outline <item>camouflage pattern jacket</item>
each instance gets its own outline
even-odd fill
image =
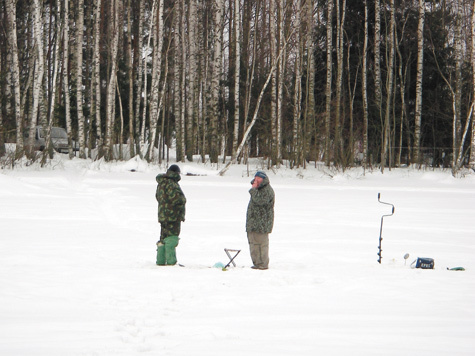
[[[166,174],[159,174],[156,178],[157,183],[156,198],[158,202],[158,222],[185,221],[185,210],[186,198],[178,183],[181,178],[178,173],[168,170]]]
[[[274,221],[274,206],[275,196],[267,176],[256,190],[254,187],[249,190],[250,196],[251,196],[247,211],[246,226],[246,232],[270,233],[272,232]]]

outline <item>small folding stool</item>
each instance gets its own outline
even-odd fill
[[[224,268],[226,268],[230,266],[231,264],[232,263],[235,268],[236,266],[234,260],[240,252],[242,250],[229,249],[225,248],[224,250],[230,260],[226,265]],[[233,256],[230,254],[234,253],[234,255]]]

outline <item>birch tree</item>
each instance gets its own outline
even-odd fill
[[[208,23],[211,21],[207,18],[212,16],[205,15],[207,9],[204,3],[201,8],[204,17],[206,17],[206,21],[200,22],[200,30],[203,34],[203,39],[200,45],[200,50],[201,54],[199,58],[200,74],[200,99],[202,102],[199,114],[200,138],[201,141],[199,147],[200,154],[202,163],[206,161],[206,155],[209,150],[207,149],[209,138],[208,127],[210,126],[207,121],[209,119],[211,88],[212,75],[211,68],[211,50],[209,43],[213,42],[212,37],[212,26]],[[213,8],[213,2],[206,4]]]
[[[417,67],[416,90],[415,117],[414,140],[413,159],[413,163],[421,163],[420,148],[421,138],[422,104],[422,90],[423,68],[424,40],[424,31],[425,9],[425,0],[419,0],[419,10],[418,33],[418,48]]]
[[[181,47],[179,52],[180,56],[180,70],[181,74],[180,87],[180,120],[181,136],[182,140],[181,145],[182,150],[181,155],[183,157],[183,161],[185,161],[186,157],[187,129],[186,131],[188,121],[190,120],[186,120],[186,80],[187,76],[186,69],[187,65],[186,54],[187,53],[186,49],[187,45],[186,36],[186,30],[185,25],[186,19],[185,0],[181,0],[180,15],[180,43]],[[190,131],[187,135],[191,135]]]
[[[97,157],[98,158],[102,157],[104,153],[103,151],[104,147],[101,120],[101,90],[100,67],[100,44],[101,34],[100,30],[101,20],[101,6],[102,0],[96,0],[94,4],[93,40],[92,63],[92,87],[93,95],[91,95],[91,118],[94,122],[96,127],[96,145],[98,150]]]
[[[143,107],[141,127],[140,136],[140,141],[143,146],[145,144],[145,140],[146,122],[148,102],[148,95],[147,93],[148,89],[147,85],[148,77],[148,60],[150,48],[150,44],[153,33],[153,25],[155,17],[155,12],[157,0],[153,0],[148,30],[148,38],[145,53],[143,57],[143,78],[144,76],[143,83],[143,90],[142,95],[144,102]]]
[[[84,21],[84,0],[78,0],[77,4],[76,35],[77,42],[76,43],[76,94],[77,112],[78,128],[79,150],[79,158],[86,158],[85,147],[86,149],[85,130],[85,121],[83,111],[83,43]]]
[[[368,160],[368,100],[367,77],[367,60],[369,36],[368,21],[368,1],[364,0],[364,36],[362,66],[362,82],[363,116],[363,164],[364,168],[367,168]]]
[[[469,133],[470,124],[474,121],[473,119],[475,108],[475,100],[473,96],[468,108],[464,126],[462,129],[462,103],[463,79],[463,73],[462,75],[464,61],[463,52],[463,47],[467,48],[469,43],[463,43],[462,27],[464,26],[461,15],[465,13],[466,8],[461,0],[457,0],[456,3],[455,40],[455,63],[455,75],[456,79],[455,86],[454,120],[453,139],[456,143],[453,150],[453,176],[459,171],[463,164],[465,155],[464,148],[467,136]],[[473,35],[473,22],[472,24],[472,37]],[[473,9],[472,7],[472,21],[473,19]],[[475,76],[472,72],[472,78],[475,78]],[[471,58],[471,62],[473,62],[473,58]],[[472,46],[473,44],[473,37],[472,39]],[[473,47],[472,49],[472,56],[473,54]],[[473,130],[473,123],[472,125],[472,132]],[[475,87],[475,84],[471,84]]]
[[[405,99],[406,93],[405,89],[406,87],[406,79],[407,75],[405,70],[403,74],[403,68],[404,60],[401,51],[401,43],[403,39],[399,40],[398,32],[399,31],[395,30],[395,48],[397,55],[398,60],[397,69],[397,76],[400,82],[399,86],[400,90],[400,101],[401,105],[400,110],[399,135],[399,139],[395,165],[399,167],[401,165],[401,161],[403,145],[404,127],[404,123],[406,119],[406,103]],[[404,24],[402,31],[401,38],[404,38],[405,32],[404,30],[405,26]],[[409,148],[410,141],[408,141],[408,146]],[[410,155],[410,152],[407,153]],[[396,92],[394,95],[396,96]],[[395,129],[396,132],[396,126]]]
[[[301,79],[302,67],[302,54],[303,48],[301,32],[302,34],[301,7],[301,1],[296,1],[295,21],[295,25],[298,29],[295,34],[295,42],[297,46],[295,53],[295,62],[294,66],[295,78],[294,89],[293,108],[294,106],[293,115],[292,144],[291,167],[300,166],[301,160],[300,153],[303,151],[299,141],[299,136],[300,120],[302,108],[302,83]]]
[[[129,118],[128,122],[129,130],[129,136],[128,140],[129,144],[129,154],[131,158],[135,155],[134,142],[134,76],[133,65],[132,42],[132,5],[131,0],[127,0],[127,68],[128,90],[128,100]]]
[[[185,150],[184,123],[182,115],[182,108],[181,77],[182,73],[181,68],[182,68],[181,64],[182,60],[181,53],[182,50],[181,43],[180,25],[182,20],[181,15],[180,6],[181,0],[180,3],[176,3],[174,9],[174,18],[173,22],[174,26],[174,30],[173,34],[174,40],[174,63],[173,67],[174,79],[173,84],[174,88],[173,93],[173,110],[175,121],[176,145],[176,151],[177,161],[184,161],[185,157]]]
[[[240,45],[241,41],[240,30],[241,15],[240,2],[239,0],[234,0],[234,23],[235,51],[235,58],[234,81],[234,123],[232,151],[231,159],[234,160],[236,157],[236,153],[239,135],[240,102],[240,66],[241,56]]]
[[[471,40],[472,50],[471,55],[472,77],[472,110],[475,105],[475,1],[472,5],[471,28]],[[475,169],[475,121],[472,117],[472,132],[470,162],[469,164],[474,171]]]
[[[63,48],[62,50],[63,54],[62,58],[63,66],[62,71],[63,89],[63,93],[65,113],[66,129],[68,137],[69,149],[69,155],[70,159],[74,156],[72,145],[72,126],[71,111],[70,94],[69,71],[69,43],[70,39],[69,30],[69,1],[65,1],[64,5],[63,18]]]
[[[327,54],[326,69],[326,86],[325,95],[326,99],[325,112],[325,138],[326,142],[325,149],[325,163],[328,167],[330,165],[331,141],[331,115],[332,93],[332,55],[333,45],[332,41],[333,35],[332,23],[333,3],[334,0],[329,0],[327,4],[327,17],[326,32],[327,36],[326,49]]]
[[[395,25],[395,11],[394,0],[390,0],[390,27],[389,31],[388,44],[389,50],[388,57],[389,61],[387,71],[388,72],[386,82],[386,94],[387,92],[386,105],[385,116],[382,135],[383,139],[381,153],[381,172],[384,172],[384,168],[386,163],[386,158],[389,154],[389,167],[391,167],[391,156],[389,153],[390,142],[390,121],[392,97],[393,89],[394,69],[395,47],[394,39]]]
[[[457,165],[458,149],[458,143],[460,142],[462,125],[461,121],[462,111],[461,103],[462,97],[462,86],[463,82],[462,73],[463,60],[462,37],[462,15],[463,9],[461,0],[455,0],[454,14],[455,18],[454,34],[455,50],[455,84],[454,82],[455,90],[454,114],[453,129],[453,164],[454,170]]]
[[[8,40],[9,50],[11,54],[11,70],[13,90],[14,106],[14,112],[16,127],[16,159],[20,158],[24,151],[24,146],[22,132],[22,110],[21,101],[20,78],[19,58],[18,53],[16,15],[16,0],[6,0],[6,16],[8,24]]]
[[[286,26],[286,2],[282,0],[278,2],[278,8],[279,28],[278,26],[279,47],[283,49],[283,53],[280,59],[278,67],[277,96],[277,126],[276,130],[277,152],[277,164],[279,167],[283,160],[282,151],[283,110],[284,100],[283,101],[284,94],[284,83],[286,75],[287,61],[287,46],[284,46],[285,38],[287,29]]]
[[[55,38],[53,56],[53,73],[51,85],[51,93],[48,104],[48,117],[47,115],[48,127],[46,141],[48,143],[50,142],[51,130],[53,125],[54,119],[54,111],[56,99],[57,86],[56,83],[59,70],[59,55],[60,41],[61,37],[60,35],[62,26],[61,15],[61,0],[56,0],[55,12],[56,30],[56,34],[59,34]],[[46,162],[47,154],[48,150],[45,150],[41,161],[42,167]],[[70,151],[72,145],[68,144]]]
[[[218,159],[218,134],[217,132],[219,105],[218,99],[222,72],[222,42],[223,16],[224,0],[214,0],[213,17],[214,47],[212,67],[211,92],[209,107],[210,127],[209,126],[210,134],[209,144],[210,160],[213,163],[217,163]]]
[[[29,128],[29,145],[28,155],[31,157],[33,153],[36,127],[39,124],[38,119],[38,114],[40,110],[40,105],[42,105],[44,66],[43,47],[42,24],[42,8],[38,0],[34,0],[32,4],[33,22],[33,34],[35,54],[35,68],[33,84],[32,99]],[[46,144],[46,149],[49,149],[49,141]],[[45,130],[46,126],[42,126]]]
[[[242,130],[243,134],[247,132],[248,120],[251,105],[252,91],[254,80],[255,70],[257,63],[256,59],[257,55],[257,44],[260,21],[257,21],[260,11],[260,1],[258,0],[255,5],[254,17],[255,16],[254,26],[252,26],[251,21],[253,9],[251,2],[244,2],[245,8],[249,10],[243,12],[243,43],[248,45],[243,45],[243,63],[246,63],[246,75],[244,99],[244,108]],[[240,152],[238,147],[236,151],[235,162],[237,162]],[[246,162],[247,156],[247,150],[245,150],[245,157],[244,161]],[[247,145],[247,140],[243,146]],[[254,27],[254,31],[251,30]]]
[[[381,77],[381,55],[380,51],[381,43],[381,5],[380,0],[375,0],[374,10],[375,12],[374,35],[374,78],[375,92],[374,94],[376,107],[377,117],[382,120],[382,100]]]
[[[156,138],[158,121],[159,117],[159,112],[158,108],[159,104],[159,93],[160,95],[159,85],[161,77],[162,56],[163,38],[163,9],[164,5],[162,0],[158,0],[157,5],[158,10],[157,19],[152,26],[153,32],[153,45],[152,68],[152,75],[150,107],[150,127],[148,151],[146,155],[147,160],[150,160],[154,158],[153,152]]]
[[[271,152],[272,164],[275,165],[277,164],[277,152],[278,148],[277,137],[277,73],[272,75],[270,85],[271,89],[270,104],[271,137]],[[277,55],[277,48],[278,46],[276,38],[276,15],[275,0],[269,0],[269,10],[268,14],[269,18],[269,49],[270,65],[274,67],[277,63],[276,61]]]
[[[341,164],[343,163],[343,139],[342,134],[341,111],[343,76],[343,57],[344,47],[343,43],[344,37],[344,28],[346,12],[346,0],[343,0],[340,8],[340,0],[336,0],[337,30],[336,37],[337,66],[337,74],[335,98],[335,143],[334,141],[335,160]]]
[[[305,13],[307,31],[306,29],[306,56],[307,58],[306,73],[307,71],[305,110],[304,117],[305,115],[304,144],[304,149],[302,153],[304,154],[310,150],[311,141],[313,130],[313,123],[315,119],[315,58],[314,53],[315,49],[314,28],[314,22],[313,18],[314,8],[314,0],[306,0]],[[301,158],[304,168],[306,164],[306,157],[302,156]],[[330,93],[330,102],[331,100],[331,91]]]
[[[111,17],[109,23],[109,38],[111,39],[110,48],[110,74],[108,80],[107,91],[106,114],[106,131],[105,154],[106,160],[111,160],[113,157],[113,142],[112,138],[115,112],[117,76],[117,60],[119,36],[119,7],[118,0],[111,0],[110,7],[110,13]]]
[[[351,78],[352,73],[350,64],[351,42],[349,39],[347,42],[347,66],[348,88],[349,122],[349,134],[348,151],[347,155],[350,159],[346,159],[346,166],[353,166],[355,159],[355,154],[354,150],[355,146],[354,133],[354,105],[358,81],[359,67],[359,62],[355,75],[354,83],[352,85]]]
[[[197,5],[195,0],[190,0],[189,6],[188,27],[188,38],[187,40],[189,48],[188,66],[188,77],[189,79],[187,87],[188,96],[187,105],[187,114],[188,120],[187,131],[186,156],[189,161],[193,161],[193,152],[197,135],[196,127],[198,126],[198,111],[199,107],[198,103],[199,93],[199,87],[197,82],[198,74],[198,52],[197,48],[198,36],[198,18]]]
[[[0,101],[0,157],[4,156],[6,152],[5,141],[5,137],[3,119],[3,104],[1,100]],[[0,56],[0,73],[2,72],[3,66],[3,60],[1,54]],[[8,97],[6,94],[7,98],[7,102],[8,101]]]
[[[144,17],[145,11],[145,0],[134,0],[139,2],[138,9],[139,7],[138,25],[137,23],[136,43],[135,48],[137,68],[136,73],[136,97],[134,115],[135,117],[134,122],[135,128],[134,132],[136,149],[136,153],[142,158],[141,147],[141,115],[141,111],[140,111],[142,99],[142,92],[143,76],[145,75],[144,71],[143,38],[143,24],[145,21]]]

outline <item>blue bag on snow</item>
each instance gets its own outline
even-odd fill
[[[428,269],[434,269],[434,259],[430,258],[422,258],[418,257],[416,261],[413,262],[411,266],[413,266],[415,263],[415,268]]]

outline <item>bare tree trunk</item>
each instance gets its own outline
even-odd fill
[[[201,99],[202,103],[199,118],[201,129],[200,136],[201,140],[200,145],[200,150],[201,160],[203,163],[206,161],[207,143],[209,141],[208,132],[208,126],[207,119],[209,115],[210,97],[212,74],[211,67],[210,42],[212,42],[212,31],[211,26],[203,22],[200,29],[204,34],[204,42],[200,48],[201,55],[200,58],[201,76],[200,85]],[[204,12],[204,4],[202,8]]]
[[[417,164],[421,163],[420,149],[421,133],[422,101],[422,92],[423,70],[424,35],[425,6],[425,0],[419,0],[419,13],[418,36],[418,50],[417,67],[416,90],[415,117],[414,140],[413,159],[413,163]]]
[[[401,163],[404,130],[404,123],[407,119],[406,111],[407,111],[405,98],[406,92],[407,67],[403,74],[403,57],[400,50],[399,42],[397,34],[397,31],[395,31],[395,43],[398,56],[399,60],[398,70],[398,74],[400,81],[400,97],[401,102],[400,117],[400,124],[398,149],[396,161],[396,166],[400,167]],[[408,142],[408,154],[410,158],[409,144]],[[402,39],[404,36],[404,31],[402,34]]]
[[[6,135],[5,128],[3,122],[3,112],[5,112],[6,116],[9,117],[13,116],[12,109],[12,87],[13,89],[12,80],[12,75],[11,71],[7,72],[4,89],[5,101],[0,103],[0,156],[3,156],[6,152],[5,139]],[[2,56],[0,59],[0,73],[3,72],[5,67],[11,68],[12,62],[11,50],[9,44],[9,35],[7,35],[5,45],[6,43],[6,51],[5,62]],[[8,33],[10,29],[9,26],[8,15],[6,14],[7,10],[5,7],[5,12],[4,16],[5,22],[5,26],[8,30],[7,31]]]
[[[106,131],[105,154],[106,161],[113,159],[113,128],[114,124],[115,102],[117,79],[117,60],[119,36],[119,12],[117,0],[111,0],[111,11],[110,15],[111,17],[109,25],[109,32],[111,41],[110,50],[110,76],[107,88],[106,120]]]
[[[332,52],[333,48],[332,41],[332,24],[333,0],[329,0],[327,4],[327,22],[326,26],[327,32],[327,44],[326,48],[327,54],[327,60],[326,67],[327,65],[326,76],[326,88],[325,93],[326,99],[325,122],[325,163],[328,167],[330,164],[330,159],[331,137],[331,110],[332,78]]]
[[[192,162],[193,158],[193,154],[197,140],[197,133],[195,128],[197,127],[199,88],[197,84],[198,72],[197,74],[198,67],[197,63],[198,59],[197,44],[198,41],[197,34],[198,21],[197,16],[197,5],[195,0],[191,0],[189,6],[189,14],[188,47],[189,45],[188,74],[189,79],[188,88],[187,113],[188,119],[187,132],[186,153],[187,159]]]
[[[395,22],[395,11],[394,0],[390,0],[390,11],[391,13],[389,37],[387,41],[388,42],[389,52],[388,54],[389,58],[388,71],[386,83],[386,91],[387,95],[385,117],[383,128],[383,140],[381,152],[381,172],[384,172],[384,168],[386,163],[386,157],[389,156],[389,168],[391,168],[391,154],[389,153],[390,139],[390,119],[392,98],[393,88],[394,68],[395,46],[394,40]]]
[[[186,129],[187,124],[185,116],[186,114],[186,87],[185,89],[186,81],[186,33],[185,35],[186,30],[185,27],[186,15],[185,6],[186,8],[185,0],[182,0],[180,8],[180,41],[181,46],[180,53],[181,56],[180,61],[181,68],[180,69],[181,74],[180,87],[180,116],[181,140],[181,156],[184,163],[186,159],[186,145],[187,141],[186,136],[187,136]],[[192,134],[190,131],[188,135]]]
[[[376,115],[380,118],[381,124],[381,130],[383,130],[382,109],[382,99],[381,76],[381,55],[380,51],[381,43],[381,7],[380,0],[375,0],[375,9],[374,50],[374,77],[375,93]]]
[[[84,0],[78,0],[77,12],[78,11],[76,30],[76,40],[77,38],[76,47],[76,94],[78,127],[79,149],[79,158],[86,158],[85,148],[86,143],[85,136],[85,123],[83,111],[83,63],[83,41],[84,19]]]
[[[162,56],[163,38],[163,9],[164,3],[160,0],[158,0],[158,16],[157,20],[152,27],[153,31],[152,31],[154,40],[153,43],[152,76],[151,90],[150,95],[151,96],[150,103],[150,128],[148,150],[147,149],[146,159],[150,161],[150,160],[154,159],[154,151],[159,115],[158,104],[159,106],[159,93],[160,95],[159,85],[161,77]]]
[[[173,71],[174,75],[173,86],[174,86],[173,95],[173,109],[175,121],[176,143],[176,161],[184,161],[184,146],[183,148],[184,140],[182,126],[184,123],[180,120],[182,119],[181,90],[181,81],[180,79],[182,74],[180,64],[181,60],[180,31],[181,16],[179,3],[174,6],[174,18],[173,22],[174,26],[174,31],[173,35],[174,39],[174,67]]]
[[[69,1],[65,1],[64,5],[63,32],[63,66],[62,70],[63,86],[63,91],[65,110],[66,131],[67,131],[69,147],[69,159],[73,158],[74,154],[72,144],[72,125],[71,114],[70,95],[69,72],[68,67],[69,69]]]
[[[100,31],[101,9],[101,0],[95,0],[94,17],[93,41],[94,45],[93,56],[93,85],[95,95],[94,96],[92,108],[92,116],[96,125],[97,147],[97,158],[101,158],[103,155],[104,146],[101,123],[101,92],[100,69]]]
[[[346,164],[351,167],[354,166],[355,158],[354,149],[355,145],[354,138],[354,102],[356,93],[356,89],[358,81],[359,65],[356,70],[354,82],[352,90],[351,78],[350,57],[350,51],[351,43],[352,42],[348,41],[347,58],[348,85],[348,91],[349,97],[348,95],[349,105],[349,115],[350,123],[349,132],[348,155],[349,159]]]
[[[458,155],[456,159],[455,167],[453,170],[453,174],[455,177],[455,173],[459,171],[463,163],[463,149],[467,134],[468,134],[474,111],[475,104],[473,103],[472,102],[466,121],[464,130],[463,130],[461,139],[458,148]]]
[[[234,129],[233,134],[232,155],[231,159],[233,160],[236,159],[236,154],[239,135],[239,128],[240,106],[240,64],[241,58],[240,43],[240,39],[241,35],[240,30],[241,15],[240,2],[239,0],[234,0],[234,20],[235,42],[235,58],[234,81]]]
[[[120,126],[119,141],[119,160],[123,160],[123,142],[124,124],[123,107],[119,87],[120,86],[116,85],[117,99],[118,97],[119,107]],[[118,80],[116,76],[116,84]]]
[[[144,64],[145,60],[143,57],[143,28],[145,9],[145,0],[134,0],[136,1],[140,1],[139,6],[139,11],[138,28],[136,38],[137,43],[135,49],[136,47],[136,52],[138,67],[136,73],[137,79],[136,90],[135,115],[135,137],[136,151],[142,159],[141,146],[142,143],[141,138],[141,131],[140,110],[142,99],[142,88],[144,72]]]
[[[160,113],[164,104],[165,98],[165,91],[167,87],[168,70],[169,68],[168,59],[168,55],[171,42],[171,39],[165,55],[165,71],[163,77],[164,78],[162,87],[160,95],[160,103],[158,109],[158,113]],[[162,157],[161,152],[164,136],[164,128],[166,116],[166,112],[165,111],[163,112],[161,128],[160,132],[161,132],[159,143],[159,149],[158,155],[159,153],[158,162],[161,163],[162,161]]]
[[[472,51],[471,54],[472,76],[472,109],[475,104],[475,1],[472,6],[471,30]],[[472,119],[472,130],[471,135],[472,133],[471,144],[471,151],[469,164],[472,169],[475,170],[475,120]]]
[[[53,127],[54,115],[54,111],[56,99],[57,83],[57,77],[59,69],[59,51],[60,43],[61,35],[60,37],[61,29],[61,0],[56,0],[55,18],[56,20],[56,32],[53,55],[53,74],[51,84],[51,95],[48,102],[48,114],[47,118],[48,124],[48,132],[47,141],[49,141],[52,125]],[[45,150],[41,161],[42,166],[46,163],[47,153],[48,150]],[[69,148],[71,151],[71,146],[69,143]]]
[[[33,20],[34,23],[33,28],[33,33],[35,45],[36,58],[35,63],[35,70],[33,86],[31,114],[29,126],[29,149],[28,155],[32,156],[34,147],[35,131],[38,124],[38,118],[39,108],[42,103],[44,67],[43,41],[42,30],[43,25],[42,22],[42,7],[38,0],[34,0],[32,4]],[[50,149],[50,142],[46,141],[46,150]],[[39,123],[43,124],[42,119]],[[46,130],[46,127],[42,128]]]
[[[314,0],[307,0],[306,5],[306,22],[307,26],[306,35],[307,65],[307,84],[306,92],[307,94],[305,110],[305,127],[304,142],[305,147],[303,154],[307,155],[310,150],[312,135],[314,130],[315,114],[315,58],[314,54],[315,48],[314,27]],[[301,156],[304,167],[306,167],[307,156]]]
[[[16,126],[16,149],[15,158],[18,159],[24,154],[24,143],[22,133],[22,123],[23,115],[21,101],[20,74],[17,37],[16,0],[5,0],[6,2],[5,8],[8,27],[7,33],[8,37],[9,57],[11,60],[11,83],[13,87],[14,107],[14,114]]]
[[[367,83],[367,63],[368,41],[369,34],[368,25],[368,0],[364,0],[365,10],[364,36],[363,55],[362,80],[362,87],[363,109],[363,166],[366,170],[368,163],[368,106]]]
[[[462,36],[462,0],[455,0],[455,30],[454,28],[455,53],[455,111],[453,135],[453,166],[455,167],[458,165],[457,158],[459,154],[458,149],[458,144],[461,138],[462,122],[461,123],[462,109],[462,87],[463,83],[462,72],[463,61]]]
[[[282,162],[282,138],[283,116],[283,105],[284,87],[285,75],[287,64],[287,48],[285,45],[285,29],[286,16],[285,12],[286,10],[285,5],[283,0],[278,2],[278,20],[279,25],[278,30],[279,38],[278,40],[279,44],[279,48],[283,48],[283,53],[280,59],[278,68],[277,87],[277,126],[276,131],[277,153],[277,164],[279,167]]]
[[[129,145],[129,153],[131,158],[135,155],[134,142],[134,85],[133,68],[132,45],[132,9],[131,0],[128,0],[127,5],[127,76],[129,83],[128,97],[129,119],[129,139],[128,137]]]
[[[337,37],[336,41],[337,63],[337,77],[336,84],[335,107],[335,143],[334,141],[335,160],[344,166],[343,157],[344,151],[343,144],[341,115],[341,111],[343,71],[343,56],[344,50],[343,41],[344,37],[343,37],[346,9],[346,0],[343,0],[341,8],[339,4],[340,0],[336,0],[337,24]]]
[[[251,15],[249,14],[253,11],[249,10],[249,11],[245,13],[246,17],[246,20],[243,19],[243,25],[246,25],[248,29],[247,31],[243,31],[246,41],[244,42],[249,43],[248,48],[244,48],[246,51],[245,59],[244,60],[247,65],[245,91],[243,123],[243,127],[242,132],[246,132],[247,128],[247,123],[249,115],[251,102],[252,93],[253,81],[256,65],[257,60],[250,60],[250,57],[256,58],[257,50],[257,35],[252,36],[252,31],[249,25]],[[255,6],[255,18],[257,19],[259,15],[260,1],[258,0]],[[254,33],[258,33],[259,29],[259,23],[260,22],[256,21],[256,27]],[[236,149],[236,162],[239,157]],[[253,40],[251,46],[250,42],[251,36]],[[244,157],[244,161],[245,163],[248,157]],[[249,4],[246,1],[245,4]],[[249,152],[246,149],[245,152]],[[245,145],[248,143],[246,141]]]
[[[295,23],[294,27],[299,28],[296,32],[295,42],[298,47],[295,53],[295,73],[294,96],[293,104],[294,108],[293,115],[293,130],[292,135],[293,139],[291,161],[291,169],[295,166],[299,167],[301,163],[300,156],[302,149],[299,138],[299,133],[300,121],[302,106],[301,108],[302,90],[301,86],[302,60],[302,54],[303,48],[301,36],[302,29],[301,12],[301,2],[297,0],[296,4]]]
[[[3,104],[1,100],[0,101],[0,157],[4,156],[6,152],[5,141],[5,136],[3,122]],[[0,56],[0,73],[2,73],[4,64],[3,61],[2,56]],[[10,97],[6,92],[5,95],[6,99],[7,97],[7,102],[10,98]]]
[[[222,45],[223,13],[224,4],[223,0],[214,0],[214,7],[213,15],[214,19],[214,52],[212,69],[211,90],[211,96],[209,105],[210,111],[209,115],[210,117],[210,159],[211,163],[217,163],[219,151],[218,146],[218,132],[217,134],[219,103],[220,81],[222,74]]]
[[[277,141],[276,143],[277,135],[277,79],[277,72],[272,75],[270,87],[271,87],[270,102],[270,110],[271,132],[271,160],[273,165],[277,165]],[[276,27],[276,15],[275,0],[269,0],[269,10],[268,14],[269,18],[269,39],[270,61],[270,65],[272,66],[276,65],[277,52]]]
[[[143,71],[144,73],[143,94],[142,94],[144,102],[143,108],[141,128],[140,141],[143,146],[145,143],[145,132],[147,109],[148,105],[147,88],[148,74],[147,76],[148,70],[148,59],[150,47],[151,38],[153,33],[153,28],[154,18],[157,0],[154,0],[153,3],[151,13],[149,26],[148,31],[149,31],[148,36],[148,40],[146,48],[146,52],[144,56],[144,67]]]

